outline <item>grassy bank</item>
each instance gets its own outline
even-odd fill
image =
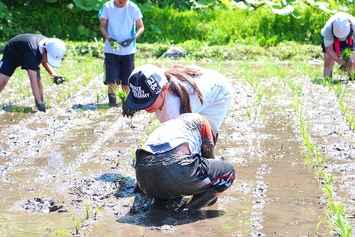
[[[138,51],[136,55],[136,59],[153,58],[157,59],[163,57],[168,50],[176,46],[186,53],[182,58],[189,59],[202,60],[211,59],[215,60],[252,61],[257,61],[264,59],[272,58],[278,60],[290,60],[305,61],[321,59],[323,58],[320,46],[314,45],[305,45],[297,43],[291,41],[282,43],[276,46],[268,47],[240,45],[236,44],[232,44],[221,46],[209,46],[203,43],[195,41],[189,41],[182,44],[173,45],[165,44],[152,44],[138,43],[137,45]],[[67,48],[66,57],[71,58],[75,58],[79,56],[86,56],[102,58],[104,57],[103,50],[103,41],[89,42],[75,42],[69,41],[66,42]]]

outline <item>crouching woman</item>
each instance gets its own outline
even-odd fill
[[[136,177],[138,186],[142,192],[152,198],[167,200],[185,196],[192,195],[182,207],[189,209],[199,209],[205,206],[209,206],[215,203],[219,195],[231,186],[235,177],[235,171],[232,164],[221,160],[215,159],[213,137],[210,124],[208,118],[195,113],[186,113],[159,125],[150,135],[143,147],[136,150]]]

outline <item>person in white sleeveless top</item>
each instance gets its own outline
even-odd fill
[[[129,78],[130,91],[125,101],[126,106],[133,110],[145,110],[149,113],[154,113],[161,123],[168,121],[184,113],[199,113],[208,119],[211,125],[215,139],[217,139],[218,131],[223,121],[226,116],[232,100],[231,86],[226,77],[218,71],[203,68],[196,66],[187,66],[175,65],[169,68],[165,71],[157,66],[149,64],[145,64],[134,69]]]

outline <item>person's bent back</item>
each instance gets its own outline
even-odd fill
[[[216,202],[217,196],[231,186],[235,177],[235,170],[231,164],[214,158],[214,143],[210,125],[207,119],[198,114],[192,113],[186,113],[159,125],[150,135],[144,146],[136,151],[136,175],[138,186],[144,193],[150,197],[160,199],[171,199],[187,195],[194,195],[186,202],[186,208],[191,209],[198,209],[204,206],[209,206]]]

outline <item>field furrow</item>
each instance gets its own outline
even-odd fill
[[[75,234],[75,229],[79,229],[79,236],[107,236],[113,233],[118,236],[171,236],[316,236],[316,228],[328,204],[317,169],[306,165],[307,158],[302,118],[307,126],[311,144],[325,157],[326,171],[335,177],[333,184],[334,200],[344,202],[351,216],[355,190],[352,184],[355,176],[353,161],[355,145],[354,134],[340,106],[336,85],[314,84],[311,73],[304,75],[306,70],[299,63],[259,62],[193,62],[203,66],[218,69],[229,77],[234,93],[233,103],[220,130],[216,150],[217,156],[232,163],[236,170],[236,182],[218,200],[215,205],[194,213],[177,213],[172,210],[150,208],[149,198],[133,193],[135,183],[134,162],[134,151],[147,137],[155,116],[142,110],[131,119],[122,117],[120,106],[108,107],[107,89],[102,82],[102,60],[84,60],[82,68],[77,68],[77,64],[67,59],[60,72],[70,80],[59,86],[46,82],[45,90],[47,113],[35,112],[33,98],[26,92],[18,92],[20,87],[30,82],[14,78],[14,83],[0,95],[0,101],[4,106],[0,113],[0,178],[0,204],[2,227],[1,236],[35,236]],[[346,91],[343,101],[349,113],[355,114],[355,108],[351,100],[355,90],[354,83],[342,84]],[[320,236],[328,236],[332,229],[324,222],[319,229]],[[155,63],[166,66],[178,62],[164,59]],[[16,100],[15,92],[21,93]]]

